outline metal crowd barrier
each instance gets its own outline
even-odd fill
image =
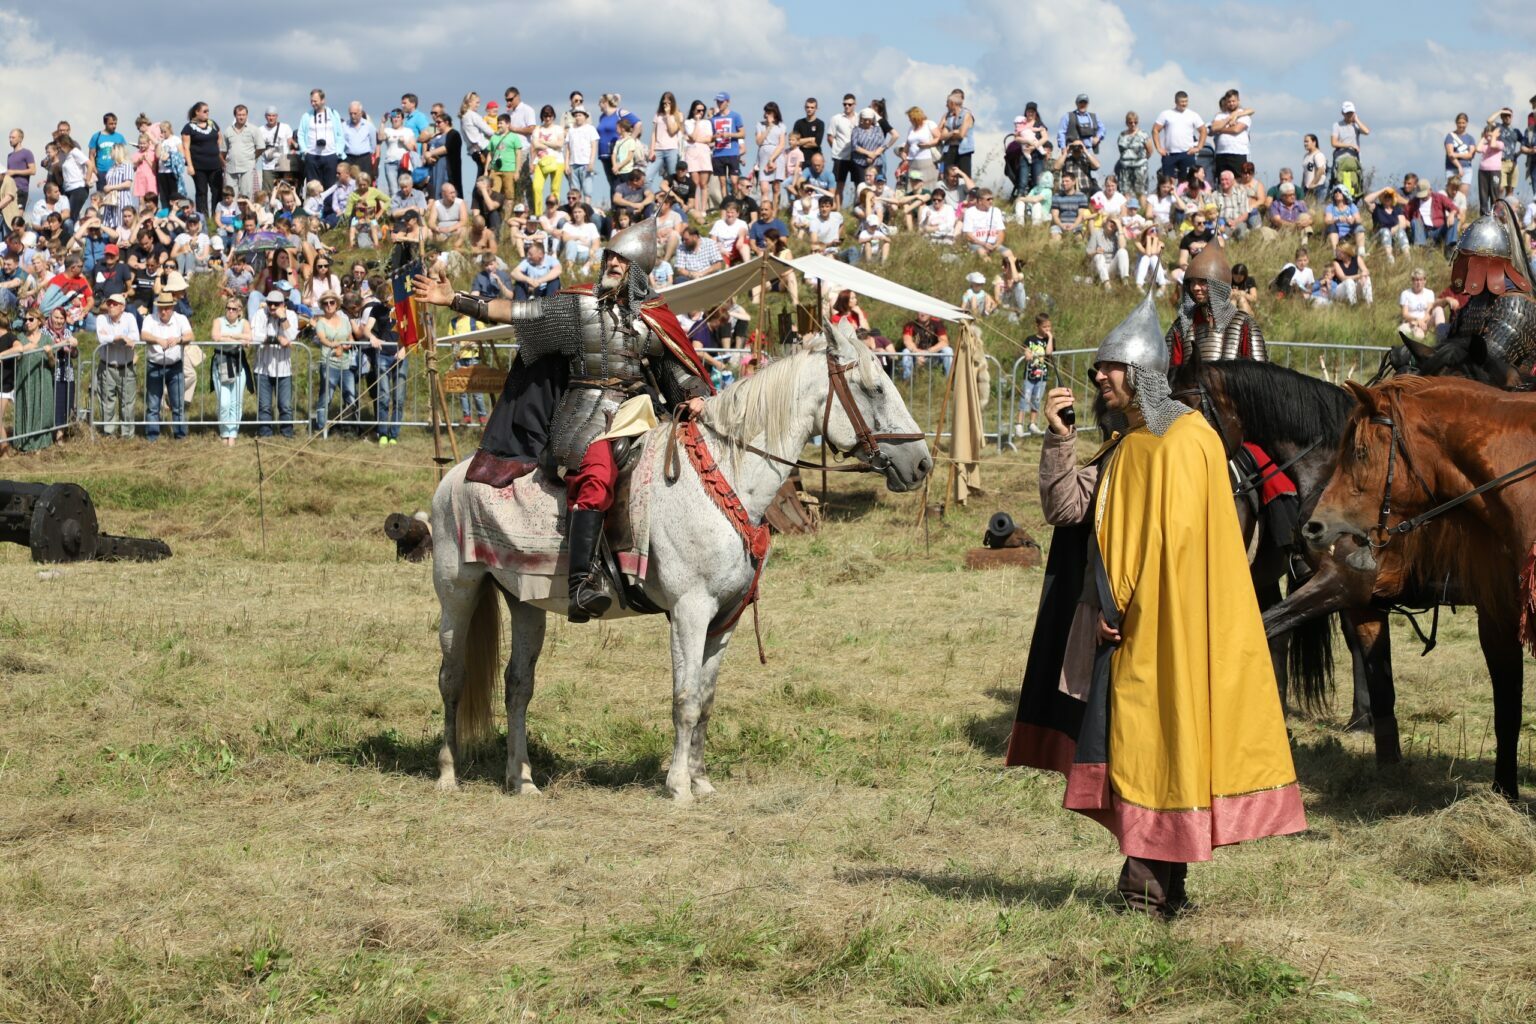
[[[17,398],[22,397],[16,387],[23,369],[23,362],[33,353],[23,353],[0,357],[0,373],[4,378],[5,387],[0,391],[0,408],[0,429],[4,429],[0,443],[27,448],[27,442],[52,435],[83,416],[79,403],[80,383],[84,370],[81,359],[77,353],[73,360],[74,375],[72,380],[58,381],[55,369],[44,364],[39,369],[27,371],[44,373],[47,379],[48,406],[52,412],[46,426],[24,432],[18,429],[22,416],[31,414]],[[58,407],[61,395],[65,400],[65,408],[61,411]]]
[[[877,356],[902,394],[913,416],[930,437],[936,433],[947,384],[947,355],[897,352]],[[1337,382],[1367,379],[1376,372],[1384,349],[1376,346],[1286,342],[1269,342],[1270,359],[1274,363]],[[256,394],[244,393],[239,428],[248,434],[264,426],[277,433],[287,426],[297,433],[314,433],[323,359],[312,343],[295,342],[292,348],[294,407],[289,419],[278,419],[274,400],[273,421],[258,422]],[[1027,357],[1017,358],[1007,370],[997,358],[986,355],[990,387],[983,407],[984,441],[1001,453],[1018,447],[1016,428],[1026,420],[1019,407],[1024,391]],[[361,374],[351,367],[346,372],[355,376],[354,404],[343,409],[340,387],[330,396],[326,432],[372,434],[378,427],[377,353],[368,352],[372,370]],[[1052,357],[1047,386],[1069,386],[1077,396],[1078,424],[1095,428],[1091,374],[1094,348],[1059,349]],[[106,425],[101,390],[96,385],[99,366],[96,351],[82,351],[75,360],[75,377],[68,392],[77,419],[88,420],[98,431]],[[190,431],[216,431],[219,425],[217,397],[211,383],[213,342],[193,342],[206,353],[185,405],[185,423]],[[420,355],[412,352],[404,360],[405,390],[399,421],[401,428],[430,427],[428,386]],[[140,437],[147,426],[147,361],[140,351],[135,370],[136,403],[133,416],[122,422]],[[449,396],[449,415],[456,423],[466,414],[475,422],[494,405],[495,395]],[[0,408],[0,421],[10,442],[35,438],[59,428],[51,426],[18,435],[19,410],[14,399]],[[445,372],[454,366],[457,344],[451,336],[437,341],[440,368]],[[712,348],[704,351],[728,364],[734,375],[742,349]],[[499,364],[508,365],[516,346],[510,343],[493,344]],[[172,433],[168,403],[162,403],[161,434]],[[3,357],[19,366],[21,356]],[[953,409],[946,411],[946,421],[953,422]]]

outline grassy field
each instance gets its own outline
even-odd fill
[[[764,585],[765,668],[742,636],[723,668],[708,757],[719,795],[682,811],[659,794],[671,740],[664,622],[551,628],[530,720],[541,800],[504,796],[499,748],[476,750],[459,794],[437,794],[436,606],[426,565],[398,564],[379,530],[386,512],[426,507],[432,483],[427,442],[415,436],[388,450],[318,441],[303,455],[268,447],[263,538],[253,443],[228,451],[202,438],[174,448],[82,442],[3,465],[7,475],[81,481],[95,497],[105,530],[167,538],[176,557],[153,566],[80,565],[40,571],[17,546],[0,549],[0,1021],[805,1021],[1529,1021],[1536,1013],[1536,831],[1526,814],[1490,797],[1490,699],[1469,614],[1444,619],[1439,651],[1420,661],[1405,638],[1397,660],[1407,764],[1378,771],[1363,740],[1329,721],[1292,720],[1311,831],[1225,851],[1191,874],[1201,913],[1166,927],[1105,909],[1120,858],[1107,832],[1060,807],[1060,778],[1000,766],[1038,593],[1039,571],[968,573],[958,565],[994,508],[1008,508],[1040,535],[1031,449],[984,465],[991,494],[923,534],[913,529],[915,500],[834,479],[832,519],[818,537],[780,539]]]

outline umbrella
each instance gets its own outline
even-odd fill
[[[281,232],[263,230],[252,233],[238,243],[234,249],[234,253],[243,253],[264,252],[295,247],[293,241]]]

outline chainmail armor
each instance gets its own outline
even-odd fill
[[[1489,352],[1516,369],[1526,370],[1536,355],[1536,301],[1523,294],[1507,292],[1492,303],[1481,331]]]
[[[1133,391],[1133,405],[1140,410],[1148,428],[1155,436],[1163,437],[1180,416],[1194,412],[1192,408],[1173,399],[1169,382],[1165,373],[1158,369],[1148,369],[1135,364],[1128,364],[1127,384]]]

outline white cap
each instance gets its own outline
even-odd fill
[[[1344,114],[1355,113],[1356,111],[1355,105],[1349,101],[1345,101],[1341,107],[1341,113]]]
[[[877,120],[879,116],[873,107],[866,107],[859,112],[860,119]]]
[[[978,271],[973,271],[967,275],[967,282],[974,285],[984,285],[986,280],[985,275]]]

